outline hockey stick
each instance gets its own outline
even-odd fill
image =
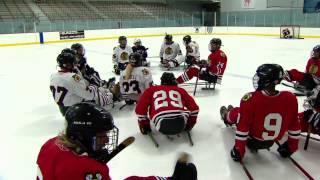
[[[298,89],[292,85],[291,84],[287,84],[282,82],[281,84],[287,87],[289,87],[301,92],[302,93],[297,93],[293,92],[294,95],[297,96],[306,96],[305,92],[302,90]]]
[[[311,180],[316,180],[307,172],[306,171],[303,167],[302,167],[290,156],[289,157],[289,158],[296,167],[306,176]],[[275,141],[278,146],[280,147],[280,143],[277,141]]]
[[[249,180],[254,180],[252,176],[242,161],[241,159],[240,162],[240,163],[247,176]]]
[[[128,105],[126,104],[123,105],[118,109],[121,110],[126,106]]]
[[[156,141],[151,132],[149,133],[148,134],[148,135],[156,147],[158,148],[159,146],[158,142]]]
[[[187,133],[190,144],[192,147],[194,145],[190,132],[191,131],[186,131],[186,133]]]
[[[310,124],[309,123],[308,130],[305,142],[304,146],[304,150],[307,150],[309,142],[310,137],[311,129],[312,128]]]
[[[201,67],[198,73],[198,74],[195,85],[193,96],[195,96],[197,88],[197,86],[198,82],[200,73],[201,71]]]
[[[126,138],[126,139],[119,144],[115,149],[116,150],[112,151],[104,161],[106,163],[116,156],[119,153],[124,149],[130,145],[135,141],[135,138],[131,136],[131,137]]]
[[[318,139],[314,137],[311,137],[310,135],[309,139],[320,142],[320,139]],[[302,137],[307,137],[307,135],[301,134]]]

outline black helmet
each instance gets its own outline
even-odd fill
[[[82,44],[78,43],[76,43],[71,46],[72,51],[73,49],[77,55],[79,55],[84,56],[85,52],[85,50]]]
[[[177,82],[175,77],[173,73],[169,72],[164,72],[161,77],[161,85],[177,85]]]
[[[119,42],[123,40],[126,40],[127,42],[127,40],[126,36],[120,36],[118,39]]]
[[[81,48],[83,48],[83,45],[79,43],[76,43],[72,45],[71,48],[72,49],[76,51],[77,51]]]
[[[132,64],[134,67],[138,67],[142,65],[142,58],[141,54],[137,53],[131,53],[129,57],[129,61],[131,65]]]
[[[164,39],[170,41],[172,41],[173,38],[171,34],[166,34]]]
[[[222,45],[222,42],[220,38],[213,38],[212,40],[211,38],[210,44],[216,44],[220,46]]]
[[[185,44],[189,44],[191,41],[191,36],[189,35],[187,35],[183,37],[183,41]]]
[[[66,48],[62,50],[61,53],[61,54],[64,53],[69,53],[75,55],[76,54],[75,50],[68,48]]]
[[[316,45],[313,49],[313,51],[320,52],[320,45]]]
[[[82,150],[83,152],[87,152],[90,156],[97,157],[100,152],[110,153],[117,146],[118,138],[118,128],[114,124],[112,115],[102,107],[92,103],[86,102],[82,102],[69,107],[65,115],[66,121],[67,121],[66,136],[74,142],[78,142],[83,149]],[[99,139],[97,139],[102,137],[106,139],[107,137],[107,141],[98,147]],[[96,135],[99,134],[99,136]]]
[[[281,80],[282,80],[284,75],[284,71],[282,67],[280,65],[276,64],[264,64],[260,66],[257,68],[256,73],[253,78],[253,84],[255,89],[257,90],[261,90],[267,87],[272,84],[274,85],[279,84]]]
[[[75,54],[69,53],[62,53],[58,55],[57,60],[58,66],[62,68],[66,68],[68,64],[72,65],[72,66],[76,63],[76,59],[74,55]]]

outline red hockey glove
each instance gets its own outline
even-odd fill
[[[239,151],[237,150],[235,146],[234,146],[232,150],[231,151],[231,157],[234,161],[239,162],[240,162],[240,161],[242,158]]]
[[[146,135],[151,132],[150,122],[149,119],[145,119],[147,120],[140,120],[139,123],[139,127],[142,134]]]
[[[194,119],[189,119],[186,125],[185,130],[186,131],[191,131],[191,130],[194,126],[196,124],[196,120]]]

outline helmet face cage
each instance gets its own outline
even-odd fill
[[[318,58],[316,59],[320,58],[320,45],[318,45],[314,47],[311,53],[311,57],[314,58]]]
[[[220,48],[220,47],[222,43],[220,39],[218,38],[215,38],[211,39],[211,40],[208,47],[209,47],[209,51],[214,51]]]
[[[257,76],[257,72],[253,77],[253,81],[251,82],[253,82],[253,86],[255,90],[259,90],[262,88],[260,87],[259,89],[259,81],[260,79],[258,75]]]
[[[110,154],[116,148],[118,144],[118,137],[119,131],[117,127],[115,125],[114,128],[108,131],[99,133],[92,137],[92,150],[95,152],[97,152],[105,150]]]
[[[167,34],[164,39],[166,44],[168,44],[168,45],[172,44],[173,41],[171,40],[173,39],[172,35],[168,34]]]
[[[118,41],[121,47],[122,46],[126,46],[127,44],[127,38],[124,36],[120,36],[118,40]]]
[[[187,35],[186,37],[185,35],[183,39],[183,43],[186,47],[191,41],[191,36]]]
[[[134,45],[137,46],[141,46],[142,44],[141,40],[139,39],[135,39],[134,41]]]

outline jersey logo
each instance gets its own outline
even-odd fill
[[[316,74],[318,70],[318,66],[316,64],[312,64],[309,69],[309,73],[312,74]]]
[[[193,49],[189,46],[188,47],[187,45],[186,50],[188,53],[193,53]]]
[[[86,173],[85,178],[83,179],[88,180],[102,180],[103,179],[102,175],[98,172],[94,174],[92,173]]]
[[[169,47],[165,49],[165,54],[168,55],[172,54],[173,53],[173,49],[170,47]]]
[[[242,99],[242,101],[248,101],[252,96],[252,94],[250,93],[248,93],[244,95]]]
[[[78,82],[82,79],[81,78],[79,75],[75,74],[72,76],[75,81]]]
[[[120,59],[123,60],[128,60],[128,56],[129,57],[127,52],[122,52],[120,56]]]
[[[151,74],[150,73],[148,69],[143,69],[142,71],[143,75],[147,76],[147,75]]]
[[[225,58],[226,56],[224,52],[222,52],[220,53],[221,57]]]

